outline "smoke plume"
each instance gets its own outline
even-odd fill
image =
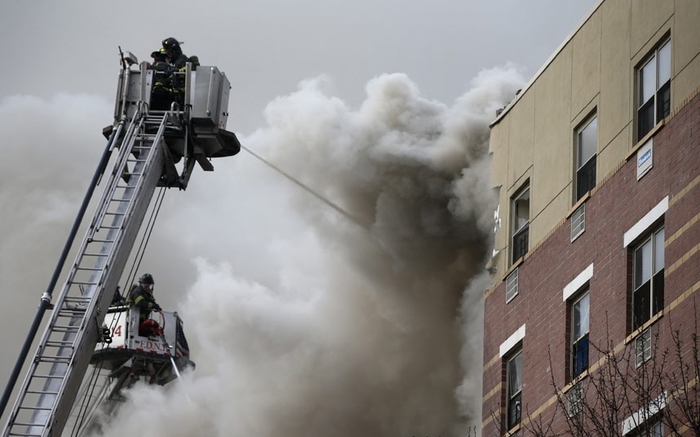
[[[485,71],[474,81],[472,89],[450,106],[423,98],[415,84],[402,74],[381,75],[367,83],[365,100],[356,111],[331,94],[329,81],[323,77],[303,82],[295,92],[272,101],[264,114],[269,125],[244,139],[245,144],[357,219],[350,220],[253,159],[227,169],[220,184],[230,187],[227,194],[198,185],[196,197],[200,203],[217,202],[216,228],[201,226],[186,252],[203,255],[195,260],[197,279],[180,306],[199,368],[165,393],[142,386],[130,392],[131,401],[107,436],[130,432],[185,436],[203,432],[210,435],[310,436],[343,435],[455,435],[471,424],[480,424],[479,407],[481,397],[480,304],[485,285],[481,272],[491,245],[492,214],[495,204],[488,181],[488,123],[521,84],[521,78],[511,69]],[[244,195],[269,200],[263,216],[250,217],[241,228],[219,222],[249,206],[237,200]],[[275,238],[262,238],[256,251],[268,254],[262,259],[234,247],[244,233],[275,233]],[[264,269],[248,276],[240,264],[252,256]],[[221,244],[215,259],[207,258],[202,240]],[[201,212],[172,228],[211,221]],[[288,230],[283,236],[274,228],[278,222]],[[463,293],[473,279],[468,297]]]

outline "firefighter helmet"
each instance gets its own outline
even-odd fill
[[[147,284],[148,285],[152,285],[154,284],[154,280],[152,275],[148,273],[144,273],[139,279],[139,283]]]
[[[154,51],[151,53],[151,57],[156,60],[165,60],[167,57],[167,53],[165,49],[164,48],[160,48],[159,50]]]
[[[162,47],[167,51],[173,50],[177,51],[184,42],[180,42],[176,39],[172,37],[171,37],[164,39],[162,42]]]

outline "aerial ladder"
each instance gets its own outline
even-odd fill
[[[151,103],[155,72],[146,61],[139,64],[135,56],[128,52],[123,56],[117,91],[113,124],[103,130],[108,142],[76,223],[75,232],[96,185],[104,181],[104,187],[72,265],[64,270],[62,257],[47,291],[43,295],[34,325],[46,309],[51,312],[17,395],[2,436],[61,436],[68,427],[85,430],[90,428],[89,416],[108,403],[119,399],[121,390],[142,379],[152,384],[166,384],[175,378],[182,369],[192,366],[181,320],[176,312],[164,311],[157,313],[160,328],[156,333],[140,334],[138,307],[111,307],[114,290],[118,287],[157,187],[186,189],[196,162],[204,171],[212,171],[211,158],[231,156],[239,152],[241,146],[234,134],[226,130],[230,84],[225,74],[213,66],[197,66],[188,62],[185,73],[175,73],[184,85],[184,92],[174,96],[168,108],[153,110]],[[1,413],[14,386],[13,378],[27,362],[22,353],[3,397]],[[53,303],[53,286],[58,273],[66,270],[68,276]],[[101,380],[92,385],[83,383],[91,363]],[[110,173],[106,170],[114,151],[118,151]],[[80,391],[85,393],[82,406],[75,405]],[[28,349],[34,338],[31,331],[23,352]],[[64,256],[72,246],[73,231],[64,251]]]

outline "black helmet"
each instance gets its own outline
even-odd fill
[[[154,284],[154,280],[152,275],[148,273],[144,273],[139,279],[139,283],[147,284],[148,285],[152,285]]]
[[[167,56],[167,51],[166,53],[165,49],[161,48],[161,49],[154,51],[151,53],[151,57],[156,60],[166,60]]]
[[[178,50],[183,42],[179,42],[176,38],[171,37],[164,39],[162,42],[162,47],[166,50]]]

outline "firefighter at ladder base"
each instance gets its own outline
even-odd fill
[[[161,308],[155,300],[153,293],[154,283],[153,275],[146,273],[139,278],[139,285],[133,285],[129,295],[129,304],[139,308],[139,335],[149,337],[159,336],[161,331],[160,327],[157,321],[150,319],[151,311],[161,312]]]

